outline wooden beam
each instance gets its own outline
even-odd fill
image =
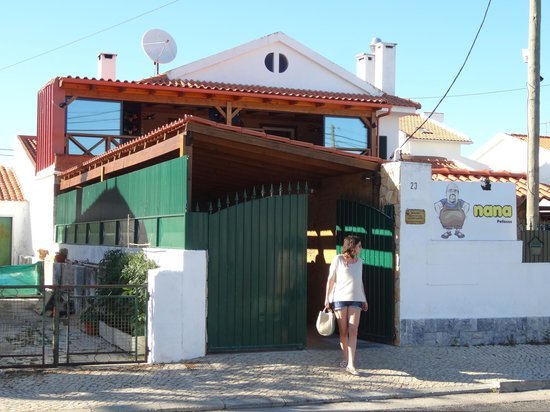
[[[69,179],[61,180],[60,185],[60,190],[64,190],[69,189],[75,186],[87,183],[93,180],[102,179],[107,175],[115,172],[119,172],[123,170],[140,164],[165,155],[170,152],[179,153],[180,147],[180,139],[175,136],[148,148],[111,161],[102,166],[98,166]]]

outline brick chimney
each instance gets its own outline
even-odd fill
[[[97,74],[97,78],[105,80],[116,80],[116,60],[117,54],[103,53],[98,54]]]
[[[370,47],[371,53],[361,53],[356,56],[356,75],[360,78],[372,84],[376,87],[389,94],[394,95],[395,91],[396,63],[396,43],[391,43],[383,42],[376,37],[371,40]]]

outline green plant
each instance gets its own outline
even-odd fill
[[[102,285],[121,285],[117,288],[103,288],[98,290],[98,295],[109,296],[136,296],[135,306],[132,300],[111,298],[103,299],[105,315],[103,320],[113,326],[121,328],[125,331],[141,334],[146,320],[147,300],[147,290],[143,286],[147,281],[148,270],[157,267],[156,263],[148,258],[143,251],[131,254],[121,249],[114,249],[106,252],[99,264],[99,280]],[[124,285],[132,285],[132,287],[124,287]]]
[[[144,285],[147,281],[148,270],[156,268],[159,266],[152,260],[147,258],[147,256],[141,251],[130,256],[126,265],[122,270],[122,275],[121,277],[125,284],[132,285]],[[131,296],[133,295],[137,296],[137,306],[138,308],[136,318],[132,319],[132,329],[136,325],[144,325],[146,320],[147,300],[147,292],[146,288],[140,287],[138,288],[135,287],[131,288],[123,288],[123,294]],[[134,331],[141,334],[142,330]]]
[[[130,255],[122,249],[112,249],[105,252],[105,253],[102,259],[99,263],[98,278],[100,284],[108,285],[121,284],[122,271],[129,261]]]

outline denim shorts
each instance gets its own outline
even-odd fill
[[[363,302],[357,301],[334,301],[333,304],[335,310],[342,309],[346,307],[352,306],[355,307],[362,309],[363,305]]]

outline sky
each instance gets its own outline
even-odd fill
[[[56,76],[96,77],[97,71],[97,55],[102,52],[117,54],[117,79],[133,81],[155,75],[155,67],[141,48],[141,39],[145,31],[156,28],[168,32],[177,43],[178,53],[173,61],[159,68],[163,72],[273,33],[280,31],[349,71],[355,74],[355,55],[368,51],[372,37],[396,44],[396,95],[422,103],[422,112],[431,112],[448,89],[464,62],[483,19],[489,0],[383,0],[276,0],[133,0],[57,1],[28,0],[23,2],[10,2],[10,11],[0,15],[0,36],[2,40],[0,64],[0,163],[9,165],[17,135],[36,135],[37,92]],[[444,114],[445,124],[457,132],[467,135],[474,143],[463,147],[462,154],[468,156],[498,132],[527,133],[527,65],[522,58],[522,49],[528,46],[529,20],[529,0],[492,0],[484,23],[475,45],[460,75],[436,111]],[[540,87],[540,135],[550,135],[550,70],[547,40],[549,33],[544,5],[541,12],[541,76],[545,78]]]

